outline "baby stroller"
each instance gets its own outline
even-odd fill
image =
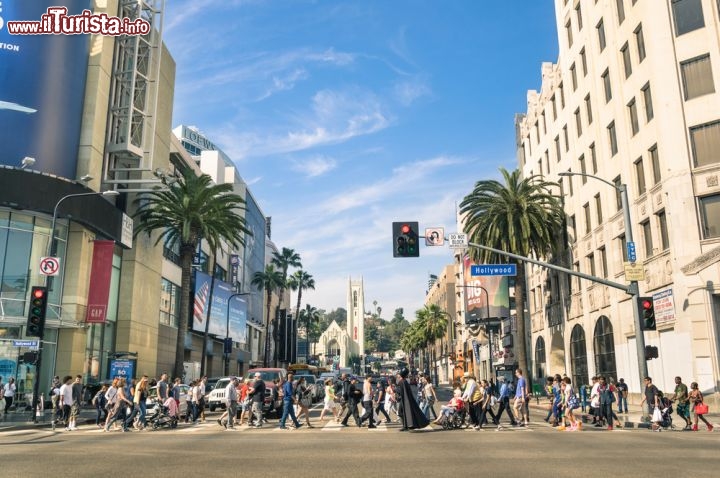
[[[665,397],[661,397],[659,401],[659,406],[661,414],[662,419],[659,423],[659,426],[664,429],[673,429],[674,427],[672,423],[672,416],[671,416],[673,412],[672,401]]]
[[[161,428],[169,428],[173,429],[177,427],[178,420],[177,413],[177,404],[173,398],[168,398],[163,405],[159,400],[154,400],[152,409],[146,418],[148,425],[152,427],[153,430],[157,430]]]

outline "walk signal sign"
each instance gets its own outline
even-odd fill
[[[28,318],[26,326],[26,336],[31,336],[42,337],[44,330],[47,305],[47,296],[48,294],[47,287],[39,286],[33,286],[31,290],[30,301],[30,305],[28,314]]]
[[[393,257],[419,257],[419,250],[418,231],[419,229],[418,222],[393,222],[392,226],[393,234]]]
[[[656,320],[655,315],[654,302],[652,297],[638,297],[638,306],[641,320],[642,330],[656,330]]]

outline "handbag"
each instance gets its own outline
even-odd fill
[[[700,403],[695,405],[695,413],[698,415],[704,415],[709,413],[709,408],[708,404]]]
[[[662,414],[659,408],[655,408],[653,412],[652,419],[653,422],[661,422],[662,420]]]

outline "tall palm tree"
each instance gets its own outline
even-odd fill
[[[431,354],[431,361],[433,365],[434,373],[434,377],[438,380],[436,365],[436,361],[435,344],[437,339],[442,339],[446,333],[449,314],[441,309],[438,304],[425,305],[423,309],[416,311],[416,316],[421,325],[421,332],[425,340],[426,348],[430,350]]]
[[[309,355],[309,349],[311,329],[312,324],[320,321],[321,316],[318,310],[314,307],[307,303],[305,307],[300,313],[299,318],[304,322],[306,331],[306,363],[308,363]]]
[[[278,312],[282,307],[284,294],[288,286],[288,268],[293,267],[302,268],[300,256],[295,250],[289,248],[283,247],[280,253],[274,252],[271,261],[272,264],[279,269],[282,278],[282,282],[279,288],[279,301],[276,310],[276,317],[278,316]],[[276,337],[277,340],[280,337]]]
[[[417,352],[420,351],[425,343],[425,340],[421,330],[422,326],[422,322],[416,320],[410,324],[410,326],[406,329],[400,339],[400,346],[402,349],[409,357],[408,363],[412,368],[414,365],[414,357]]]
[[[504,184],[494,180],[485,180],[477,182],[472,192],[465,197],[460,205],[460,212],[465,215],[465,228],[472,242],[483,244],[490,247],[523,256],[546,257],[560,246],[563,219],[564,215],[559,197],[551,193],[551,188],[558,187],[557,183],[545,181],[541,176],[522,177],[519,169],[509,172],[501,167]],[[519,263],[515,285],[515,293],[518,341],[518,346],[515,352],[518,358],[518,367],[522,369],[529,375],[526,356],[525,287],[526,276],[524,267]],[[477,248],[470,248],[471,259],[480,263],[491,263],[506,262],[508,258]]]
[[[288,279],[288,285],[293,291],[298,290],[295,318],[299,318],[302,294],[303,290],[309,290],[307,289],[315,290],[315,282],[313,276],[301,269],[294,272]]]
[[[256,271],[251,281],[251,285],[253,285],[260,291],[264,290],[266,294],[265,344],[264,349],[263,364],[266,368],[269,364],[270,324],[270,313],[272,297],[272,293],[278,289],[282,283],[282,277],[280,271],[277,271],[272,264],[268,264],[263,272]]]
[[[135,228],[135,235],[145,232],[149,234],[155,231],[161,231],[154,244],[164,241],[169,248],[179,245],[181,269],[181,300],[175,354],[174,373],[176,377],[182,377],[184,370],[185,335],[188,328],[190,309],[192,259],[202,239],[206,240],[213,254],[220,246],[221,242],[226,242],[237,248],[244,244],[244,234],[251,234],[246,225],[245,219],[238,213],[244,209],[245,199],[233,193],[233,184],[213,184],[212,179],[207,175],[196,176],[192,170],[187,169],[173,186],[166,190],[147,193],[135,201],[138,208],[133,217],[139,219]]]

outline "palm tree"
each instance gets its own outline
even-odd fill
[[[517,169],[511,172],[500,168],[505,184],[492,180],[477,181],[473,191],[464,198],[460,205],[460,212],[465,215],[465,228],[473,242],[522,256],[546,257],[554,250],[563,246],[560,242],[564,214],[559,197],[551,193],[551,188],[558,187],[557,183],[545,181],[541,176],[521,177],[521,172]],[[525,320],[524,314],[525,302],[525,268],[519,264],[515,284],[515,292],[518,344],[516,351],[518,359],[518,367],[527,372]],[[504,262],[508,258],[477,248],[470,248],[471,259],[479,263],[493,263]]]
[[[299,317],[302,294],[303,290],[309,290],[307,289],[315,290],[315,282],[313,276],[301,269],[294,272],[288,279],[288,285],[293,291],[298,290],[295,318]]]
[[[188,169],[182,172],[182,176],[169,190],[149,192],[134,201],[138,208],[133,217],[138,219],[134,234],[160,232],[155,244],[162,242],[169,248],[179,245],[181,269],[181,300],[175,354],[174,375],[181,378],[184,372],[185,335],[188,328],[190,309],[192,259],[201,240],[205,238],[213,254],[220,246],[221,242],[225,242],[237,248],[244,244],[243,234],[252,234],[247,228],[245,220],[239,213],[244,207],[245,202],[243,198],[233,193],[233,184],[213,184],[212,179],[207,175],[196,176],[192,170]]]
[[[306,304],[306,308],[301,311],[299,316],[304,322],[306,330],[306,363],[308,363],[311,325],[320,321],[321,316],[318,310],[314,307],[309,304]]]
[[[433,365],[435,379],[438,379],[437,373],[435,347],[435,343],[438,338],[442,339],[446,333],[449,314],[441,309],[437,304],[425,305],[423,309],[416,311],[416,316],[420,325],[422,335],[425,340],[426,346],[432,353],[431,361]]]
[[[255,286],[260,291],[264,290],[266,293],[266,322],[265,340],[263,364],[266,368],[269,364],[270,310],[271,309],[272,293],[278,289],[282,283],[282,277],[280,272],[276,270],[272,264],[267,264],[264,272],[256,271],[250,284]]]
[[[414,365],[414,356],[423,346],[425,344],[425,340],[421,332],[422,322],[420,321],[413,321],[410,325],[403,333],[400,339],[400,346],[405,353],[409,356],[409,364],[412,368]]]
[[[281,274],[282,282],[279,291],[279,301],[276,310],[276,318],[278,313],[282,306],[284,294],[288,286],[288,268],[293,267],[302,268],[300,255],[290,248],[283,247],[281,253],[274,252],[271,261],[272,264],[278,268]]]

